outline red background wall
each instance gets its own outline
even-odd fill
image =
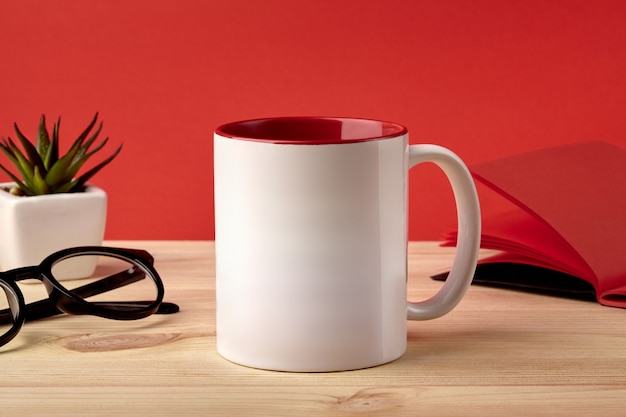
[[[279,115],[335,115],[379,118],[403,123],[410,129],[412,142],[434,142],[453,149],[469,164],[556,144],[599,138],[626,147],[626,2],[575,0],[509,1],[331,0],[309,1],[277,0],[24,0],[0,2],[0,136],[14,136],[11,124],[15,121],[34,137],[40,115],[45,112],[51,124],[60,114],[66,146],[98,110],[104,122],[103,135],[111,137],[110,152],[117,143],[125,143],[121,155],[94,180],[110,193],[107,239],[209,239],[213,237],[212,132],[215,126],[232,120]],[[431,166],[415,168],[410,177],[410,239],[437,239],[455,220],[451,192],[441,174]],[[480,192],[485,210],[498,202]]]

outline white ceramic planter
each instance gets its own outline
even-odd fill
[[[27,197],[18,197],[0,189],[0,270],[4,271],[24,266],[37,265],[47,256],[58,250],[74,246],[93,245],[102,245],[106,220],[107,198],[105,191],[90,184],[84,193],[67,193]],[[63,278],[77,278],[89,273],[84,270],[86,268],[77,268]],[[0,186],[11,186],[10,182]]]

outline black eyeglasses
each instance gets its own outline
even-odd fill
[[[89,315],[118,320],[134,320],[143,318],[153,314],[167,314],[176,313],[179,309],[176,304],[163,302],[164,288],[162,281],[153,265],[154,259],[147,251],[95,246],[86,246],[61,250],[47,257],[39,266],[25,267],[0,273],[0,343],[0,347],[9,342],[17,335],[25,321],[30,321],[65,313],[76,315]],[[48,298],[26,305],[23,295],[16,282],[35,279],[43,283],[48,294]]]

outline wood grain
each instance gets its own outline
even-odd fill
[[[26,324],[16,339],[0,349],[0,416],[30,415],[155,416],[388,416],[522,416],[623,416],[626,405],[626,312],[594,303],[492,288],[473,286],[458,308],[443,318],[426,322],[409,322],[407,353],[397,361],[372,369],[324,374],[305,374],[262,371],[239,366],[223,360],[215,351],[215,291],[213,242],[126,241],[107,244],[148,249],[153,253],[166,286],[166,300],[180,304],[181,312],[170,316],[154,316],[134,322],[122,322],[82,316],[62,316]],[[409,247],[409,296],[416,301],[435,292],[441,284],[427,278],[449,265],[454,249],[441,248],[432,242],[412,242]],[[28,301],[42,296],[37,284],[21,285]]]

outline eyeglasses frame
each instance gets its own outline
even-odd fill
[[[0,347],[10,342],[19,332],[25,322],[64,313],[75,315],[89,315],[118,320],[134,320],[144,318],[155,313],[167,314],[177,312],[179,308],[175,304],[163,303],[164,287],[162,280],[155,268],[153,256],[146,250],[99,246],[80,246],[60,250],[48,256],[39,265],[18,268],[0,273],[0,286],[5,292],[9,301],[10,313],[13,317],[13,327],[0,337]],[[54,264],[65,259],[85,255],[100,255],[109,256],[128,261],[140,267],[142,271],[136,274],[118,273],[101,279],[92,283],[76,288],[71,291],[64,287],[52,274],[52,268]],[[88,297],[124,286],[145,278],[146,274],[154,281],[157,293],[154,301],[120,302],[89,302],[80,297]],[[17,283],[26,279],[37,279],[44,283],[49,298],[27,304]],[[165,308],[159,308],[164,304]]]

